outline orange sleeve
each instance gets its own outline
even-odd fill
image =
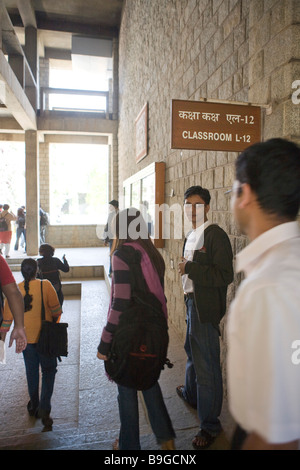
[[[13,321],[13,316],[10,309],[7,299],[5,299],[3,313],[3,319],[0,330],[1,331],[5,332],[9,331],[10,328]]]
[[[43,280],[44,292],[44,301],[46,312],[49,312],[50,316],[54,317],[55,318],[59,317],[62,313],[62,310],[56,291],[52,285],[49,280]]]

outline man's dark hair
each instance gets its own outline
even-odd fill
[[[249,147],[238,156],[236,163],[236,179],[241,183],[248,183],[257,196],[257,200],[261,208],[267,213],[276,215],[291,220],[295,219],[298,213],[300,204],[300,149],[296,144],[281,138],[275,138],[267,141],[255,144]]]
[[[118,209],[119,205],[118,201],[116,200],[111,200],[109,203],[109,205],[111,205]]]
[[[185,191],[184,196],[184,200],[193,195],[197,195],[201,197],[201,198],[207,206],[208,205],[210,204],[211,197],[209,192],[207,189],[203,188],[200,186],[192,186]]]

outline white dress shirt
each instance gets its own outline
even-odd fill
[[[206,221],[206,222],[197,228],[192,230],[188,235],[186,241],[184,251],[184,258],[188,261],[193,261],[194,251],[202,248],[204,244],[204,230],[210,225],[210,221]],[[189,278],[187,274],[182,275],[182,280],[183,290],[185,294],[193,292],[193,281]]]
[[[246,277],[239,287],[235,298],[230,307],[227,325],[228,341],[228,382],[230,410],[237,423],[248,432],[255,432],[271,443],[282,443],[300,439],[300,362],[296,359],[300,357],[300,230],[297,222],[289,222],[278,226],[264,233],[253,241],[241,252],[237,255],[237,271],[243,271]]]

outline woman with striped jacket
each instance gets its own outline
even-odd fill
[[[148,234],[147,226],[139,211],[133,208],[119,212],[116,217],[116,236],[112,251],[112,274],[111,299],[108,314],[107,323],[103,330],[97,355],[99,359],[106,360],[109,352],[113,334],[117,327],[120,315],[127,309],[131,302],[132,290],[130,282],[130,273],[128,264],[117,256],[116,250],[120,250],[123,245],[128,245],[140,251],[142,272],[149,290],[156,296],[161,303],[166,317],[167,313],[166,301],[163,288],[165,265],[163,258],[153,244]],[[114,445],[114,449],[127,450],[140,450],[138,405],[137,390],[123,386],[118,385],[118,399],[120,419],[121,423],[119,437]],[[175,449],[174,444],[175,433],[167,410],[165,405],[159,384],[156,382],[154,386],[149,389],[142,391],[152,429],[158,442],[164,450]]]

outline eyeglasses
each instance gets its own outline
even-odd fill
[[[228,190],[223,194],[228,195],[232,193],[237,193],[239,195],[241,192],[241,188],[242,190],[243,183],[241,183],[237,181],[236,180],[232,187],[232,188]]]

